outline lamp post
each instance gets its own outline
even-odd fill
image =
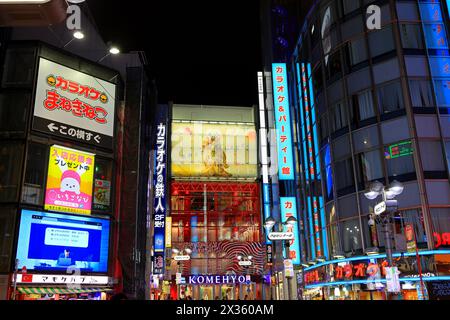
[[[394,198],[402,193],[405,187],[398,181],[394,181],[387,187],[378,181],[376,181],[370,184],[369,190],[365,191],[365,197],[370,200],[375,200],[381,195],[383,200],[377,204],[374,208],[375,220],[372,216],[369,221],[369,225],[374,219],[377,224],[381,224],[382,228],[382,233],[384,234],[386,254],[389,267],[393,267],[393,259],[392,236],[392,230],[391,226],[392,214],[398,210],[398,203]]]
[[[283,233],[283,227],[286,225],[293,226],[297,223],[297,219],[291,216],[284,222],[278,222],[272,217],[267,218],[265,221],[264,225],[266,229],[270,236],[270,232],[274,227],[277,223],[279,226],[279,231]],[[281,239],[273,241],[283,241],[284,245],[286,260],[289,260],[290,254],[290,240],[286,239]],[[291,300],[291,289],[290,278],[286,277],[287,288],[288,292],[288,299]]]
[[[182,274],[181,263],[181,261],[189,261],[192,250],[188,248],[181,250],[174,248],[173,247],[172,252],[174,255],[173,259],[178,262],[177,263],[177,273],[178,273]],[[180,297],[181,287],[181,283],[177,283],[177,295],[179,299]]]

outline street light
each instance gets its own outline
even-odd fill
[[[375,218],[375,222],[382,225],[385,238],[386,255],[388,260],[389,266],[393,265],[392,247],[391,242],[392,234],[390,223],[391,225],[391,214],[398,210],[397,200],[392,200],[403,192],[404,188],[403,184],[395,180],[386,188],[381,182],[377,181],[371,183],[368,190],[364,193],[367,199],[371,200],[375,200],[378,196],[382,195],[382,202],[378,203],[374,208]],[[369,222],[369,225],[374,225],[374,220],[371,215]]]
[[[111,45],[110,46],[108,50],[108,54],[107,54],[103,57],[97,61],[98,63],[102,61],[106,58],[111,55],[116,55],[120,53],[121,52],[120,50],[117,46]]]
[[[295,217],[291,216],[284,222],[278,222],[272,217],[267,218],[265,221],[264,225],[268,234],[277,223],[279,224],[279,228],[280,232],[282,232],[285,225],[293,226],[297,223],[297,219]],[[288,260],[290,256],[290,240],[284,240],[284,246],[285,250],[286,260]],[[291,288],[290,279],[286,277],[287,281],[288,299],[291,300]]]
[[[73,34],[72,33],[73,38],[64,45],[63,48],[65,48],[75,40],[81,40],[85,38],[85,35],[82,30],[75,30]]]

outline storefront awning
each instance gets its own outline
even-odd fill
[[[83,288],[79,289],[73,288],[69,288],[47,287],[20,287],[19,286],[18,291],[23,294],[74,294],[83,293],[100,292],[104,292],[113,291],[113,289],[108,287],[104,287],[100,288],[99,287],[93,288]]]

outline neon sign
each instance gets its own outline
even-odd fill
[[[290,240],[289,255],[288,259],[292,259],[293,264],[298,265],[300,264],[300,260],[301,254],[299,241],[300,243],[298,223],[293,226],[287,226],[287,232],[294,232],[294,239]],[[298,220],[297,210],[296,199],[295,197],[281,197],[280,200],[281,213],[282,221],[286,221],[289,217],[293,217]]]
[[[274,99],[275,119],[277,135],[279,180],[294,180],[293,154],[290,112],[289,96],[286,67],[286,64],[282,63],[272,64],[273,90]]]

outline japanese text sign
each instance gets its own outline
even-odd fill
[[[41,58],[39,65],[33,123],[33,129],[77,141],[104,147],[111,148],[113,143],[114,129],[115,101],[116,85]]]
[[[90,214],[91,210],[94,169],[95,156],[96,155],[58,146],[54,145],[50,149],[47,181],[45,201],[45,210],[71,213]]]
[[[280,63],[272,64],[273,90],[274,100],[275,118],[277,137],[278,164],[279,168],[279,180],[294,180],[293,154],[290,113],[289,94],[286,68],[286,64]]]
[[[154,221],[153,232],[153,244],[155,253],[155,262],[153,270],[153,274],[160,274],[164,273],[164,254],[165,246],[166,228],[165,224],[166,220],[166,196],[167,192],[166,187],[167,183],[166,179],[167,153],[167,128],[164,123],[160,123],[157,127],[156,134],[156,144],[154,170],[153,187],[154,185],[154,206],[153,217]]]
[[[298,223],[294,225],[287,225],[285,231],[294,233],[294,240],[289,240],[290,244],[289,251],[289,257],[285,257],[288,259],[291,259],[294,265],[299,265],[301,261],[300,260],[301,257],[300,246],[299,230]],[[280,200],[281,213],[282,221],[285,222],[289,217],[293,217],[298,220],[297,208],[296,199],[295,197],[281,197]]]

